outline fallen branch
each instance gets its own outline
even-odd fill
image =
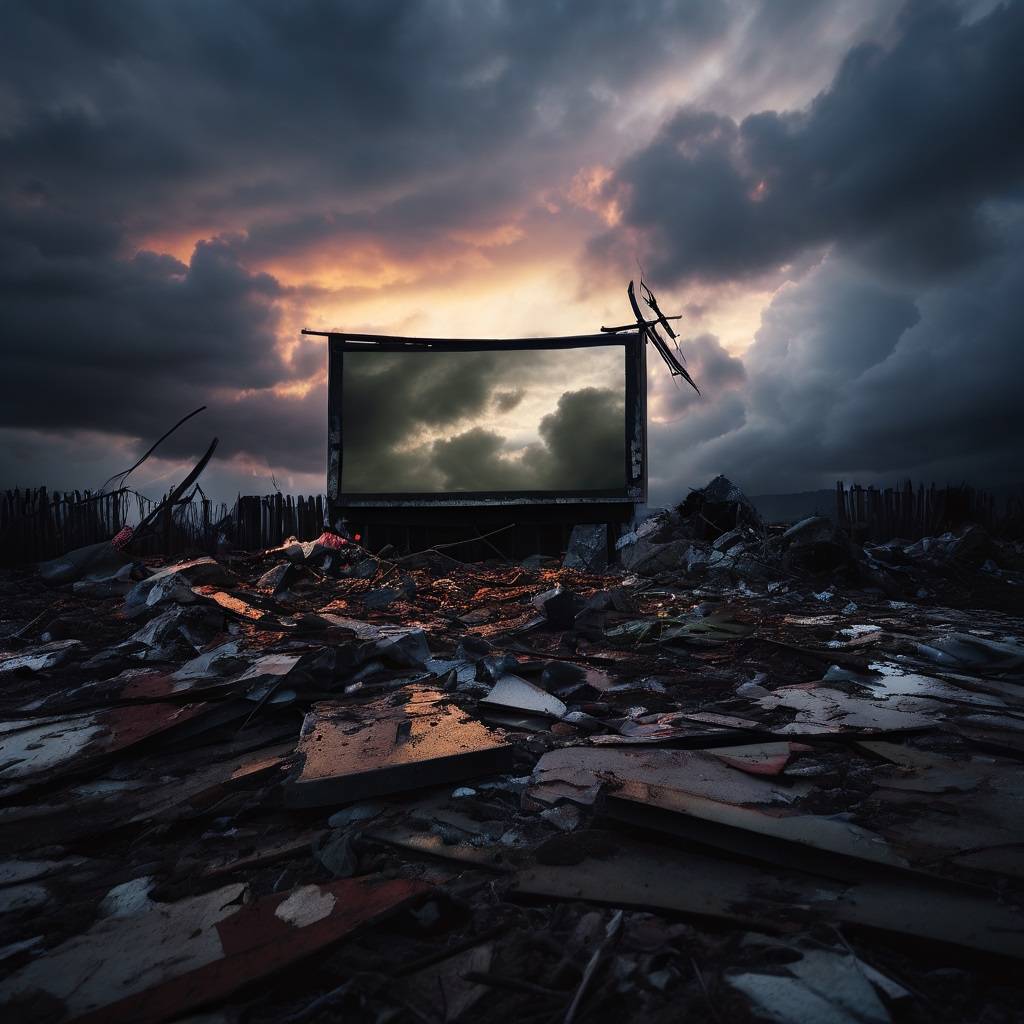
[[[173,507],[178,500],[195,482],[204,470],[212,457],[218,444],[218,439],[214,438],[206,452],[181,484],[172,490],[168,496],[145,517],[122,547],[124,551],[138,539],[156,518],[167,508]]]
[[[608,950],[617,939],[622,927],[623,911],[618,909],[608,923],[605,930],[605,937],[591,957],[585,969],[577,990],[564,1018],[564,1024],[571,1024],[574,1019],[585,996],[601,961]]]
[[[658,306],[655,296],[647,284],[641,278],[641,292],[647,305],[654,313],[657,318],[657,323],[663,326],[672,339],[677,338],[677,335],[668,322],[671,319],[681,319],[681,317],[666,317]]]
[[[513,523],[499,528],[484,534],[480,534],[476,537],[458,541],[451,542],[434,546],[425,550],[432,551],[440,551],[476,542],[507,531],[518,525]]]
[[[123,487],[128,475],[145,462],[161,443],[192,417],[205,410],[207,406],[202,406],[183,417],[159,438],[130,468],[107,479],[100,488],[101,495],[109,483],[120,478],[121,482],[119,486]]]

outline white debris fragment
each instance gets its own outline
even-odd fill
[[[325,892],[319,885],[311,884],[298,889],[275,908],[275,916],[296,927],[304,927],[314,923],[328,916],[335,906],[336,898],[333,893]]]
[[[155,884],[152,876],[142,876],[114,887],[106,894],[100,905],[100,915],[106,917],[129,917],[153,909],[155,905],[148,895]]]

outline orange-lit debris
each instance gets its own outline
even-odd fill
[[[309,807],[345,803],[380,795],[505,771],[512,767],[513,749],[502,737],[465,713],[441,692],[424,687],[411,687],[403,704],[382,700],[356,708],[333,702],[318,703],[306,717],[297,749],[302,767],[286,787],[286,800],[291,807]]]

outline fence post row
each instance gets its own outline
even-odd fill
[[[882,490],[854,485],[848,489],[841,480],[836,485],[836,522],[857,541],[881,542],[897,538],[913,541],[955,529],[968,523],[979,524],[995,534],[1020,529],[1024,521],[1024,497],[1010,498],[1001,511],[994,495],[965,484],[941,488],[919,484],[917,490],[908,479],[901,487]]]
[[[907,480],[900,487],[880,489],[836,482],[836,521],[856,542],[879,542],[899,537],[912,541],[974,522],[994,533],[1018,531],[1024,526],[1024,497],[1011,498],[1000,507],[993,494],[965,485],[927,488]],[[0,491],[0,565],[24,565],[59,555],[63,552],[113,537],[128,522],[138,521],[158,504],[132,491],[122,490],[94,495],[90,492],[51,492],[44,488]],[[233,506],[199,497],[179,504],[133,550],[141,556],[176,555],[199,551],[214,552],[221,534],[241,550],[256,550],[276,546],[290,535],[306,541],[317,537],[324,527],[326,502],[323,495],[275,495],[238,497]],[[133,496],[137,517],[128,516]]]

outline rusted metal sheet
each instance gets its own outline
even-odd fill
[[[431,888],[420,881],[359,878],[308,886],[245,903],[249,891],[245,884],[233,884],[205,894],[131,915],[103,918],[87,931],[51,951],[45,959],[35,959],[0,985],[0,1001],[9,1004],[40,990],[63,1004],[61,1020],[95,1024],[157,1024],[204,1004],[217,1001],[249,982],[289,966]]]
[[[48,781],[67,772],[77,770],[97,759],[117,753],[133,745],[197,718],[208,708],[204,703],[180,705],[159,703],[116,707],[89,714],[23,720],[4,723],[0,738],[0,782],[30,782],[39,777]]]

